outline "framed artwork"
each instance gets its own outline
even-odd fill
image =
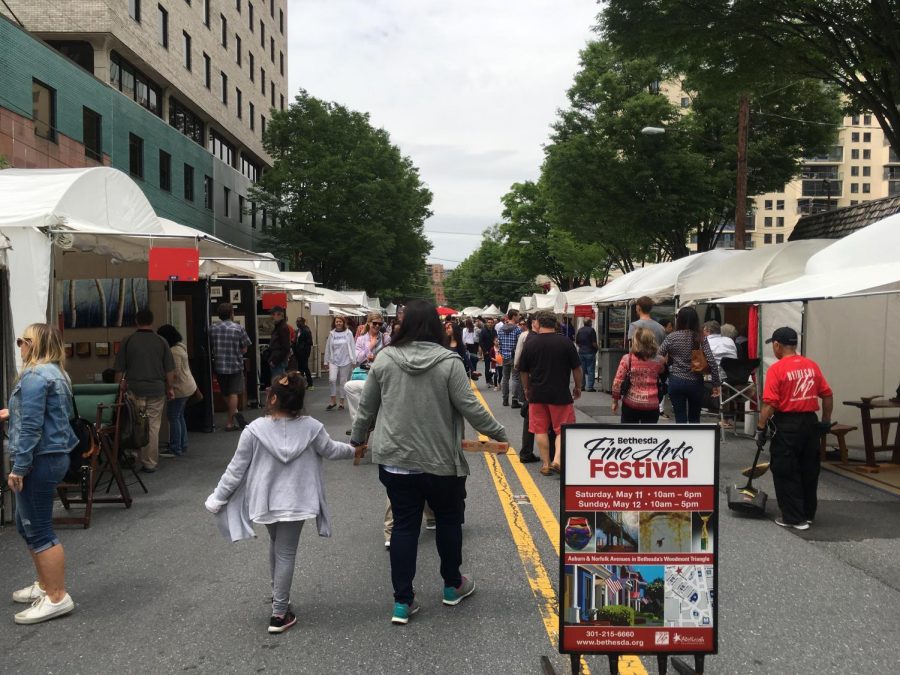
[[[62,280],[57,282],[56,291],[61,300],[63,323],[65,329],[121,327],[134,325],[134,318],[137,312],[149,308],[148,282],[146,278],[122,278],[120,279],[92,279]]]
[[[109,355],[110,347],[109,342],[95,342],[94,349],[96,356],[101,357],[105,357]]]
[[[237,289],[233,289],[229,291],[229,302],[234,305],[237,305],[241,303],[241,290]]]
[[[210,286],[210,299],[218,299],[223,297],[223,290],[222,286]]]
[[[270,315],[264,314],[257,314],[257,335],[261,338],[270,336],[274,328],[274,320]]]
[[[246,320],[245,316],[241,315],[234,315],[233,319],[234,323],[246,328]]]
[[[116,355],[120,352],[121,342],[117,341],[113,343],[113,354]]]
[[[81,358],[89,357],[91,354],[91,342],[76,342],[75,345],[75,352],[78,357]]]
[[[72,358],[74,355],[74,348],[72,343],[64,343],[64,350],[66,358]]]

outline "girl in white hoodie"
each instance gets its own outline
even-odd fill
[[[251,522],[266,525],[270,539],[270,562],[273,593],[272,614],[268,628],[268,633],[281,633],[297,623],[289,602],[296,553],[304,521],[315,519],[320,537],[331,535],[322,474],[322,459],[347,459],[364,455],[365,447],[354,448],[347,444],[332,440],[321,422],[302,414],[306,384],[299,371],[289,371],[271,385],[266,417],[256,419],[243,430],[236,452],[214,491],[206,501],[206,508],[220,517],[220,525],[232,541],[254,536]]]

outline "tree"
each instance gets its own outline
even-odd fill
[[[601,32],[631,56],[652,56],[660,62],[675,65],[689,77],[732,82],[763,92],[769,83],[766,71],[774,66],[788,81],[815,77],[836,86],[847,97],[849,110],[873,112],[893,149],[900,154],[900,51],[897,46],[900,29],[900,5],[894,0],[686,0],[609,0],[601,13]]]
[[[417,283],[431,245],[424,235],[424,222],[430,215],[431,192],[422,184],[417,168],[391,142],[387,132],[370,126],[368,115],[352,111],[341,105],[316,99],[302,90],[287,111],[273,112],[263,143],[274,160],[273,168],[265,172],[250,196],[257,205],[277,214],[277,226],[266,232],[265,245],[290,264],[291,268],[309,270],[324,286],[363,288],[371,296],[383,289],[401,289]]]
[[[510,258],[498,226],[495,226],[485,231],[480,247],[449,273],[444,284],[445,295],[450,306],[459,309],[469,306],[485,306],[492,303],[502,306],[511,300],[516,301],[523,296],[532,294],[540,291],[533,279],[521,271]]]

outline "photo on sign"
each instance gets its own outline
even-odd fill
[[[563,622],[570,625],[583,624],[601,626],[663,626],[664,584],[665,570],[663,566],[625,565],[567,565],[564,569],[563,600]]]
[[[640,512],[634,511],[618,511],[614,512],[597,512],[595,520],[596,524],[596,552],[635,552],[639,551]]]
[[[692,515],[692,543],[691,550],[694,552],[711,553],[714,548],[714,534],[716,530],[716,514],[711,512],[694,512]]]
[[[661,565],[627,565],[620,566],[622,574],[631,584],[629,595],[630,606],[635,609],[635,626],[662,626],[664,621],[664,589],[665,567]]]
[[[692,523],[691,512],[671,512],[655,511],[657,512],[640,512],[640,553],[664,553],[691,552]]]
[[[664,592],[665,602],[664,615],[665,627],[711,627],[713,623],[714,577],[713,566],[708,565],[665,566],[665,577]]]
[[[590,545],[594,539],[595,523],[594,512],[571,512],[565,514],[565,528],[564,533],[565,551],[570,553],[589,552],[594,551]]]

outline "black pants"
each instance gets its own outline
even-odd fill
[[[426,501],[435,513],[436,531],[436,544],[440,560],[440,573],[446,586],[458,587],[461,583],[460,567],[462,563],[462,516],[464,509],[466,477],[440,476],[425,473],[407,475],[393,474],[379,466],[379,479],[385,487],[392,506],[394,519],[390,550],[391,574],[395,602],[410,604],[414,597],[413,581],[415,576],[419,536],[424,507]]]
[[[819,454],[821,433],[816,426],[817,418],[816,413],[776,413],[773,419],[775,432],[770,445],[771,467],[777,500],[784,522],[791,524],[800,524],[807,520],[813,520],[817,509],[817,487],[820,470]]]
[[[659,418],[659,409],[647,410],[635,409],[628,406],[623,401],[621,405],[621,423],[656,424]]]
[[[490,376],[491,368],[491,361],[489,353],[489,349],[485,352],[484,350],[485,376],[486,383],[490,386],[495,384],[495,377]]]
[[[296,353],[298,371],[306,378],[307,386],[313,386],[312,376],[309,367],[309,360],[311,353],[310,351],[305,351]]]

